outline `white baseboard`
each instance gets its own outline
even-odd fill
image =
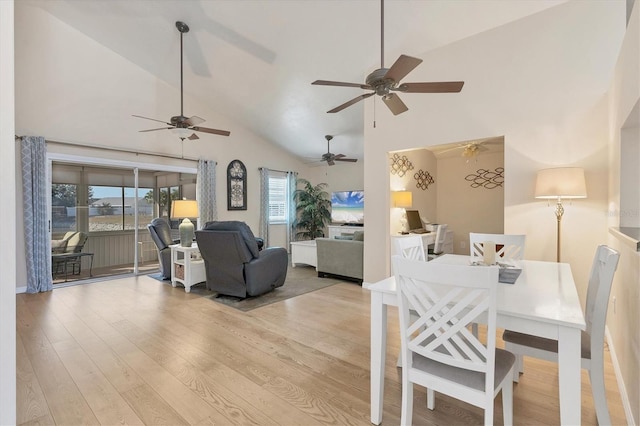
[[[623,405],[628,426],[636,426],[637,424],[633,418],[629,397],[627,393],[624,381],[621,374],[620,368],[610,333],[608,327],[605,327],[605,333],[607,342],[609,349],[611,360],[613,366],[620,395]]]
[[[22,287],[17,287],[16,290],[16,294],[25,293],[26,293],[27,287],[25,286],[20,286]]]

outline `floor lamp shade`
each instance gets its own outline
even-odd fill
[[[172,203],[171,219],[176,219],[183,218],[183,220],[179,226],[179,230],[181,246],[186,247],[191,247],[194,236],[194,226],[189,218],[195,218],[199,216],[197,201],[195,200],[174,200]]]
[[[560,168],[551,168],[538,171],[535,192],[535,198],[542,199],[557,199],[555,214],[557,219],[557,262],[560,262],[561,256],[561,222],[564,211],[562,204],[562,199],[578,199],[587,197],[586,185],[584,173],[584,169],[575,167],[564,167]]]
[[[563,199],[586,198],[587,194],[584,173],[584,169],[575,167],[567,167],[565,168],[553,168],[540,170],[537,175],[535,194],[535,198],[550,199],[555,199],[559,198]]]

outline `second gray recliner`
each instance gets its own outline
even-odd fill
[[[288,254],[285,248],[279,247],[271,247],[260,251],[255,237],[247,224],[239,221],[208,222],[203,229],[195,232],[199,250],[205,263],[207,288],[220,294],[244,298],[250,296],[258,296],[283,285],[286,278],[288,262]]]

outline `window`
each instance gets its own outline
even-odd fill
[[[76,211],[77,197],[77,185],[71,184],[52,184],[52,232],[54,235],[63,234],[69,231],[77,231]]]
[[[287,201],[288,197],[287,184],[287,178],[284,176],[269,176],[269,224],[278,223],[283,223],[287,221]]]
[[[89,232],[112,231],[129,230],[134,229],[135,218],[134,217],[136,198],[134,188],[126,187],[98,186],[89,186],[89,207],[88,205]],[[139,220],[138,225],[139,229],[143,229],[151,220],[153,216],[153,202],[147,194],[152,191],[150,188],[139,188],[138,193],[139,197],[138,204]]]

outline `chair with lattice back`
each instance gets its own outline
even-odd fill
[[[620,256],[618,252],[604,245],[599,245],[592,263],[588,286],[585,310],[586,330],[581,333],[581,357],[582,368],[588,369],[598,424],[603,425],[611,424],[606,398],[606,394],[604,378],[604,345],[607,310],[613,280]],[[517,359],[513,380],[519,382],[519,375],[523,370],[523,355],[556,362],[558,357],[558,341],[507,330],[503,334],[506,348],[516,354]]]
[[[503,261],[507,262],[515,260],[522,260],[524,256],[526,236],[519,234],[497,234],[475,233],[469,233],[470,245],[470,255],[472,259],[482,261],[484,254],[484,243],[490,241],[495,243],[496,247],[496,255],[495,257],[498,262]]]
[[[397,291],[402,359],[402,386],[401,425],[412,425],[413,397],[413,383],[427,387],[427,407],[433,411],[435,404],[435,392],[440,392],[484,409],[484,425],[493,425],[494,397],[502,390],[504,424],[513,424],[513,376],[515,356],[508,351],[496,348],[496,296],[498,281],[498,267],[482,267],[410,260],[396,255],[392,258]],[[487,321],[487,343],[483,343],[466,328],[481,314]],[[417,317],[411,315],[412,310],[418,313]]]
[[[436,227],[436,239],[433,248],[429,248],[428,251],[427,260],[432,260],[444,254],[444,248],[448,226],[447,224],[437,224]]]

